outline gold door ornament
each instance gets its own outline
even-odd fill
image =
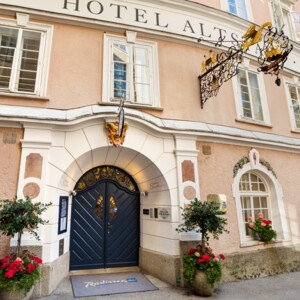
[[[100,195],[99,200],[98,198],[97,203],[94,209],[95,215],[96,215],[98,219],[102,221],[103,219],[103,204],[104,206],[103,199],[103,195]]]
[[[108,135],[110,142],[110,144],[112,144],[116,147],[118,147],[124,143],[125,138],[127,129],[128,129],[128,124],[124,124],[123,130],[121,136],[118,135],[119,126],[119,122],[108,122],[106,123],[105,124],[105,128],[108,129]]]

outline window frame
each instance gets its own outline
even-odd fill
[[[139,39],[134,39],[133,42],[131,38],[110,34],[104,34],[103,51],[103,78],[102,103],[118,103],[121,99],[113,97],[114,83],[113,54],[112,47],[113,43],[119,43],[130,47],[130,51],[131,53],[134,46],[139,46],[143,48],[147,48],[149,56],[149,66],[150,88],[150,103],[136,102],[132,99],[124,101],[125,105],[147,107],[160,108],[159,76],[158,65],[158,58],[157,43],[151,41]],[[133,75],[130,70],[130,85],[132,88]],[[132,66],[132,61],[130,63]]]
[[[53,30],[53,25],[44,24],[32,22],[29,21],[25,23],[20,22],[18,14],[17,15],[17,19],[12,19],[0,18],[0,26],[3,27],[10,28],[18,30],[18,41],[16,45],[14,57],[12,67],[12,72],[10,78],[10,83],[9,88],[0,88],[0,94],[4,94],[21,95],[31,96],[46,97],[48,81],[50,60],[50,55],[52,42]],[[19,31],[30,31],[42,33],[41,34],[38,63],[36,77],[35,88],[35,92],[18,91],[14,88],[14,84],[17,79],[17,67],[18,59],[20,51],[20,41],[22,36]]]
[[[297,77],[295,77],[292,79],[285,77],[283,79],[284,83],[286,96],[289,114],[290,116],[291,127],[292,131],[300,133],[300,127],[299,129],[296,125],[296,121],[293,108],[292,99],[291,99],[289,87],[293,85],[296,89],[300,89],[300,82],[299,82]],[[298,95],[299,99],[298,100],[300,104],[300,94]]]
[[[255,120],[252,113],[252,118],[246,117],[244,116],[243,111],[242,101],[240,87],[238,80],[238,75],[232,78],[232,82],[234,94],[236,109],[236,120],[239,121],[257,124],[258,125],[272,126],[271,123],[265,86],[264,81],[264,77],[262,73],[257,71],[256,67],[250,65],[250,60],[245,57],[242,64],[238,68],[246,72],[248,79],[248,72],[255,74],[257,77],[258,84],[263,116],[263,121],[259,120]],[[252,101],[252,97],[250,94],[251,105],[251,109],[253,104]],[[249,90],[250,92],[250,88],[248,85]]]
[[[221,8],[222,10],[227,12],[231,14],[239,17],[243,19],[244,20],[249,21],[253,21],[253,16],[251,2],[250,0],[245,0],[246,9],[247,13],[248,19],[245,19],[238,15],[238,14],[236,15],[234,14],[229,11],[229,5],[228,0],[221,0]]]
[[[287,25],[291,36],[286,35],[290,38],[290,39],[296,41],[296,32],[292,18],[291,14],[292,10],[292,3],[288,1],[286,1],[290,3],[289,4],[283,1],[279,0],[269,0],[269,6],[272,23],[275,28],[275,21],[273,9],[273,5],[274,3],[278,5],[280,9],[280,16],[282,24],[284,24],[287,28]],[[287,14],[287,18],[288,24],[285,24],[285,20],[283,12],[284,10]],[[283,27],[283,31],[286,33]]]

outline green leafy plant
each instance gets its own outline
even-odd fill
[[[251,231],[254,238],[266,242],[264,243],[268,243],[270,242],[277,237],[277,233],[276,232],[272,227],[272,222],[271,220],[263,219],[263,214],[259,212],[258,217],[255,221],[256,222],[251,222],[253,221],[252,217],[248,217],[248,226]]]
[[[226,214],[218,209],[220,208],[214,203],[209,203],[206,201],[200,202],[196,197],[190,204],[182,213],[183,223],[179,225],[176,231],[181,232],[186,232],[193,231],[201,233],[202,246],[203,250],[208,244],[209,238],[209,233],[213,234],[213,238],[218,239],[218,236],[224,232],[229,233],[229,231],[225,229],[225,225],[227,225],[227,219],[217,216]]]
[[[38,257],[26,250],[25,249],[19,257],[15,254],[8,255],[0,260],[0,289],[6,289],[7,291],[16,290],[24,290],[24,297],[35,283],[38,279],[39,280],[41,275],[40,266],[42,264],[42,260]]]
[[[49,222],[44,220],[40,216],[52,203],[45,204],[39,203],[33,203],[27,195],[24,199],[18,199],[15,196],[14,200],[2,200],[0,206],[0,229],[4,235],[10,236],[14,237],[17,233],[18,237],[16,255],[20,256],[21,239],[25,229],[27,230],[39,241],[39,236],[35,230],[37,229],[39,224],[44,224]]]
[[[222,273],[222,269],[220,261],[214,254],[210,248],[206,247],[204,248],[200,245],[198,245],[197,248],[191,248],[187,254],[188,255],[184,255],[184,268],[183,272],[184,278],[189,284],[193,283],[196,270],[201,270],[205,272],[207,277],[207,280],[213,287],[216,282],[220,281]],[[222,259],[225,259],[225,257],[222,253],[218,256]]]
[[[220,280],[222,269],[218,258],[216,258],[211,249],[207,247],[209,244],[209,233],[212,233],[213,238],[218,239],[219,235],[225,232],[228,233],[230,232],[224,228],[227,223],[227,219],[218,216],[226,213],[220,211],[218,206],[214,203],[209,203],[206,201],[202,202],[195,198],[185,210],[182,214],[183,222],[176,230],[179,232],[186,232],[193,231],[201,233],[201,244],[196,249],[191,248],[187,255],[184,256],[184,267],[183,274],[185,279],[189,284],[193,283],[196,270],[200,270],[205,271],[208,281],[212,286]],[[219,256],[224,259],[224,254]]]

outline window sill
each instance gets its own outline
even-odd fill
[[[268,124],[264,122],[259,121],[255,121],[251,119],[241,118],[236,118],[235,121],[238,122],[246,123],[254,125],[262,126],[265,127],[272,128],[274,127],[270,124]]]
[[[300,129],[292,129],[291,132],[294,133],[298,133],[299,134],[300,133]]]
[[[0,97],[4,97],[19,98],[23,98],[35,100],[47,101],[51,100],[49,98],[45,97],[43,97],[35,95],[28,94],[14,93],[4,92],[0,92]]]
[[[124,107],[133,108],[139,108],[143,109],[159,111],[163,111],[163,108],[159,107],[157,107],[146,105],[136,104],[128,103],[124,103]],[[121,104],[118,102],[99,102],[97,103],[101,106],[118,106]]]
[[[240,248],[244,248],[249,247],[260,245],[265,245],[265,243],[261,241],[255,240],[251,240],[250,242],[250,240],[242,244],[240,244]],[[269,243],[267,244],[271,244],[278,243],[286,242],[289,240],[275,240]]]

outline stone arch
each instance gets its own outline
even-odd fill
[[[175,144],[172,135],[164,135],[157,137],[153,131],[143,125],[131,121],[123,146],[116,148],[109,144],[103,121],[99,120],[93,121],[80,124],[68,129],[53,131],[53,146],[50,150],[48,169],[46,198],[55,203],[52,211],[58,210],[58,202],[59,196],[68,195],[74,188],[76,183],[83,174],[94,167],[105,165],[115,166],[127,172],[133,179],[141,192],[147,192],[147,195],[142,194],[140,198],[141,206],[141,233],[140,240],[142,248],[170,255],[179,255],[179,241],[175,228],[179,220],[180,213],[177,188],[177,169],[174,151]],[[142,214],[142,209],[158,208],[169,208],[171,213],[170,220],[166,221],[152,219],[148,216]],[[57,223],[57,213],[52,213],[52,222]],[[70,210],[72,203],[72,195],[69,199]],[[67,234],[65,243],[67,246],[69,237]],[[52,239],[49,243],[55,243]]]

